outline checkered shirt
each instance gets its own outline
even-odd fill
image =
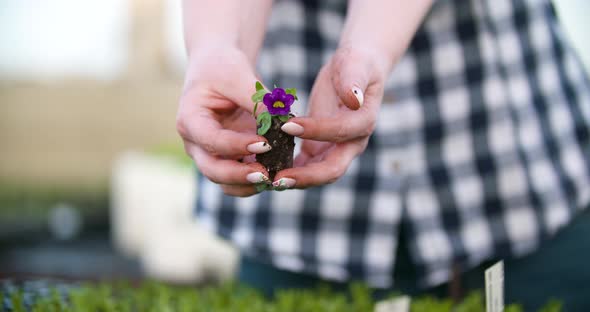
[[[248,198],[235,198],[223,195],[220,186],[200,177],[196,212],[203,225],[233,242],[247,255],[285,270],[310,273],[329,280],[363,280],[375,287],[391,287],[398,238],[402,229],[422,286],[433,286],[449,280],[454,265],[466,270],[490,259],[525,255],[535,250],[586,207],[590,201],[590,84],[579,59],[568,43],[549,0],[437,0],[424,20],[408,50],[389,77],[376,128],[365,152],[358,157],[336,183],[312,189],[262,193]],[[304,105],[317,73],[336,48],[345,18],[346,4],[344,0],[304,1],[275,1],[264,48],[259,58],[259,70],[266,83],[297,88],[301,93],[295,113],[305,114]]]

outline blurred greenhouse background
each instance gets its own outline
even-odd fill
[[[0,0],[0,277],[27,278],[32,276],[83,279],[125,277],[140,278],[142,267],[154,277],[191,282],[201,280],[204,265],[200,262],[201,248],[221,243],[205,233],[198,232],[191,217],[192,204],[195,198],[194,170],[175,131],[175,116],[185,60],[180,23],[180,0],[79,1],[75,0]],[[222,244],[216,251],[230,253],[226,266],[230,268],[236,252]]]
[[[203,270],[213,271],[215,276],[228,277],[235,263],[235,251],[196,229],[191,221],[190,212],[195,195],[194,170],[185,156],[175,129],[175,117],[185,60],[180,23],[180,0],[114,0],[92,1],[68,0],[0,0],[0,277],[43,275],[91,278],[124,276],[141,277],[140,263],[153,276],[165,279],[195,281],[206,275]],[[562,0],[555,3],[568,32],[584,62],[590,69],[590,42],[588,38],[590,2],[585,0]],[[217,252],[209,255],[228,260],[213,267],[199,262],[204,253],[202,248],[212,248]],[[112,230],[119,254],[108,238]]]

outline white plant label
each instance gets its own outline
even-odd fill
[[[392,299],[378,302],[375,307],[374,312],[410,312],[410,297],[406,296],[402,296],[398,297]]]
[[[491,267],[485,271],[486,299],[486,312],[500,312],[504,311],[504,268],[503,261],[499,261]]]

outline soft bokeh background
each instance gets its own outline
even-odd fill
[[[142,277],[142,267],[153,277],[192,282],[213,275],[230,276],[236,252],[196,229],[190,219],[191,206],[195,196],[194,170],[183,153],[180,141],[175,131],[175,114],[185,60],[180,24],[180,0],[0,0],[0,277],[54,276],[71,278]],[[590,68],[590,43],[588,39],[590,0],[559,0],[556,4],[567,31],[586,65]],[[206,263],[211,259],[229,259],[215,267]],[[211,258],[203,260],[203,253]]]

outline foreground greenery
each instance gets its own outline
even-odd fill
[[[32,302],[25,302],[26,297],[21,290],[8,294],[12,311],[74,311],[78,312],[91,311],[152,311],[156,312],[169,311],[265,311],[297,312],[314,311],[373,311],[375,303],[368,288],[359,284],[353,284],[347,293],[335,292],[326,287],[319,287],[313,290],[280,290],[273,299],[268,299],[256,291],[246,287],[231,284],[198,288],[171,286],[153,282],[147,282],[135,287],[127,284],[95,284],[72,288],[65,294],[52,289],[49,296],[33,298]],[[432,311],[467,312],[485,311],[484,300],[480,292],[473,292],[461,302],[455,305],[450,299],[442,299],[427,297],[412,298],[411,307],[412,312]],[[546,312],[561,311],[561,305],[557,302],[549,302],[541,311]],[[512,303],[506,307],[505,311],[510,312],[523,311],[522,307]]]

